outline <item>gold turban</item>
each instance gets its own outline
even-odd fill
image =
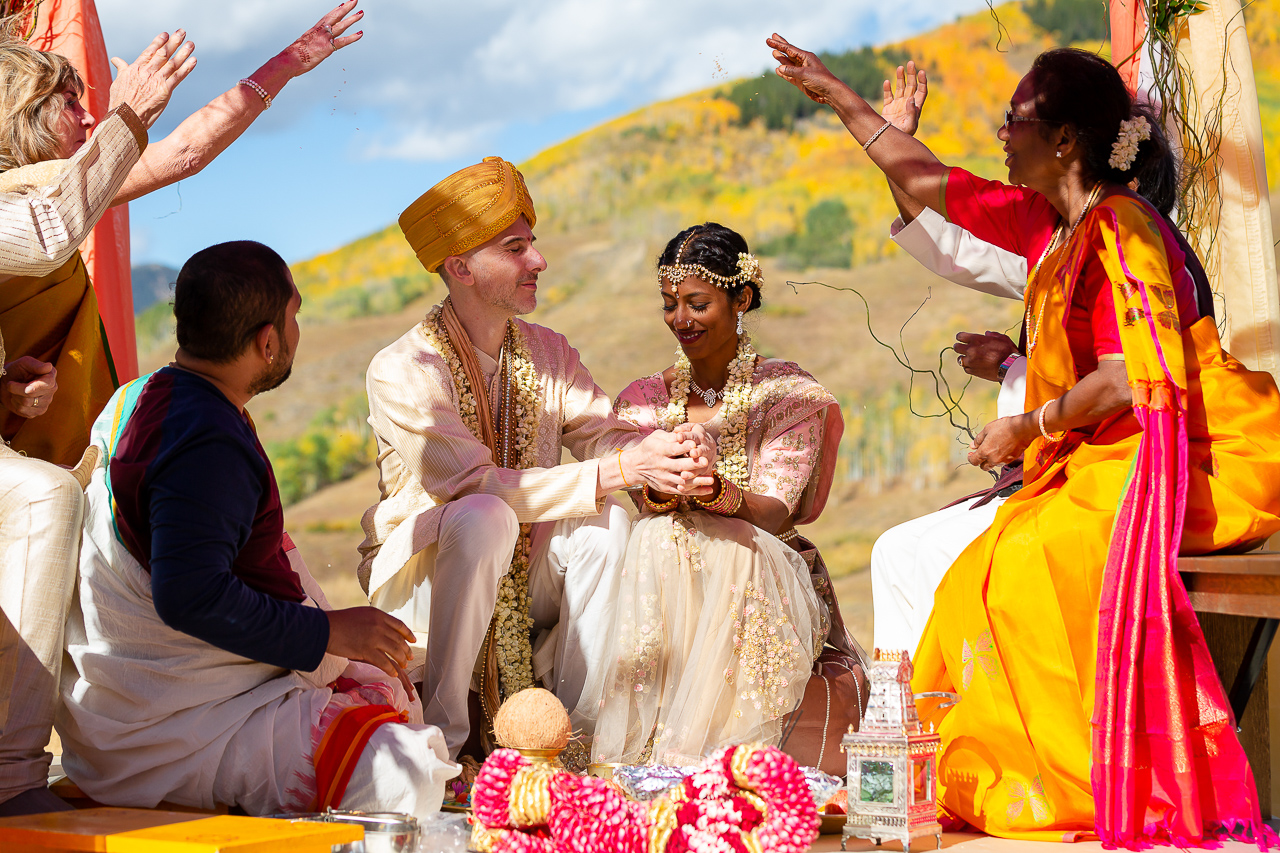
[[[411,204],[399,217],[399,225],[423,266],[430,272],[436,272],[446,258],[460,254],[486,242],[502,232],[523,214],[531,227],[537,223],[534,207],[521,173],[510,163],[499,157],[487,157],[480,163],[463,169],[442,180]]]

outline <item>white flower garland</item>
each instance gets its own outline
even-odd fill
[[[747,423],[751,399],[756,355],[749,336],[743,333],[740,337],[737,353],[729,366],[729,376],[724,389],[722,415],[724,426],[719,437],[719,456],[716,467],[717,474],[748,492],[749,478],[746,449]],[[691,363],[680,347],[676,349],[675,373],[670,392],[670,400],[662,420],[662,427],[669,431],[687,421],[687,405],[691,382]]]
[[[509,570],[500,580],[494,615],[495,654],[499,670],[501,693],[504,698],[533,686],[532,655],[529,632],[533,624],[530,608],[529,581],[530,537],[531,525],[522,523]],[[505,344],[510,372],[508,380],[514,406],[514,435],[504,437],[514,445],[516,469],[537,468],[536,441],[540,409],[538,375],[525,339],[514,322],[509,321]],[[480,441],[482,436],[475,398],[460,360],[449,341],[442,319],[442,303],[431,310],[423,324],[426,339],[442,356],[448,365],[459,400],[459,412],[469,431]],[[504,436],[498,434],[498,441],[503,442]]]
[[[1116,141],[1112,144],[1112,152],[1108,162],[1111,167],[1123,172],[1130,169],[1136,158],[1140,142],[1150,139],[1151,135],[1151,128],[1145,116],[1138,115],[1133,120],[1122,120]]]

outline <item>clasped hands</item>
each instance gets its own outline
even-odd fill
[[[670,432],[657,429],[632,449],[637,455],[635,470],[646,485],[656,494],[686,497],[713,495],[716,490],[715,469],[718,453],[715,441],[702,425],[685,423]]]

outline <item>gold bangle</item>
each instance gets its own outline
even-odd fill
[[[642,490],[642,499],[646,507],[650,509],[652,512],[659,513],[667,512],[675,508],[679,501],[679,497],[674,497],[665,502],[659,503],[652,498],[647,483]]]
[[[620,447],[618,451],[617,461],[621,478],[626,488],[632,488],[631,484],[626,479],[622,463],[622,455],[623,451]]]
[[[269,109],[272,103],[272,98],[264,88],[255,81],[249,78],[245,78],[238,81],[238,85],[246,86],[258,94],[262,99],[264,103],[264,110]]]
[[[694,497],[694,501],[707,511],[726,516],[732,516],[737,512],[741,505],[743,497],[741,489],[730,480],[720,478],[720,492],[712,501],[705,501],[699,497]]]

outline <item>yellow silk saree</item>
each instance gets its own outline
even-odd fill
[[[1270,375],[1249,371],[1221,349],[1212,317],[1181,327],[1177,309],[1164,223],[1140,201],[1122,194],[1106,199],[1086,217],[1073,240],[1043,261],[1025,296],[1042,334],[1028,357],[1028,412],[1074,387],[1078,375],[1064,327],[1074,284],[1087,265],[1111,287],[1134,407],[1056,442],[1038,438],[1025,451],[1026,485],[1000,508],[990,529],[959,557],[941,584],[915,663],[914,689],[956,691],[963,698],[940,719],[939,795],[943,812],[994,835],[1035,840],[1072,840],[1095,832],[1107,846],[1141,847],[1153,842],[1199,845],[1227,834],[1261,841],[1264,833],[1252,774],[1234,732],[1234,721],[1176,568],[1176,555],[1243,548],[1280,529],[1280,396]]]

